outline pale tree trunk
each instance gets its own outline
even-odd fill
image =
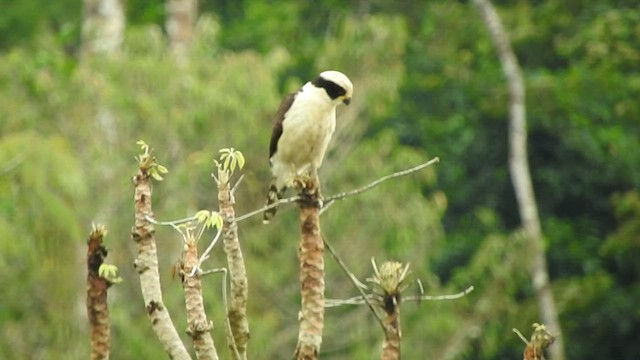
[[[82,31],[82,54],[111,54],[118,51],[122,43],[124,30],[125,20],[124,13],[121,0],[84,0]]]
[[[125,16],[121,0],[83,0],[82,40],[80,57],[85,66],[91,57],[111,57],[119,52],[124,38]],[[91,79],[88,86],[95,86],[98,97],[95,102],[94,109],[95,114],[93,120],[97,132],[101,134],[99,140],[101,150],[109,153],[117,148],[118,134],[117,118],[111,108],[105,104],[103,97],[104,93],[102,83],[106,80],[102,77],[94,76],[93,72],[98,72],[98,69],[89,67]],[[118,196],[113,196],[111,186],[104,195],[103,207],[97,216],[106,220],[112,217],[115,200]],[[104,178],[107,183],[112,183],[116,175],[112,167],[104,167],[100,170],[100,176]]]
[[[84,0],[82,30],[81,56],[83,59],[92,56],[110,56],[118,52],[122,44],[124,36],[125,20],[124,12],[121,0]],[[110,109],[98,103],[97,115],[95,119],[102,136],[107,142],[108,150],[114,146],[117,139],[117,132],[115,118]]]
[[[171,50],[176,57],[181,61],[185,58],[193,38],[194,26],[197,15],[197,0],[166,0],[166,22],[165,24]]]
[[[237,223],[235,220],[235,211],[234,207],[235,203],[234,191],[231,187],[229,170],[218,169],[218,190],[219,212],[223,219],[223,227],[222,231],[223,237],[224,251],[227,257],[227,261],[230,277],[230,298],[228,310],[228,315],[233,339],[239,360],[247,360],[247,348],[250,336],[249,324],[247,317],[248,285],[248,279],[242,251],[240,246]],[[233,354],[235,350],[230,340],[229,345]]]
[[[131,235],[136,247],[137,254],[134,263],[134,267],[138,272],[145,308],[153,330],[160,341],[164,349],[171,359],[178,360],[192,360],[181,340],[163,300],[158,265],[158,260],[154,226],[147,218],[153,218],[152,205],[152,193],[151,174],[152,158],[148,155],[140,156],[138,173],[133,177],[134,191],[134,214],[135,220]]]
[[[550,286],[545,255],[545,246],[528,163],[525,100],[525,88],[522,73],[517,59],[512,49],[507,35],[495,9],[489,0],[474,0],[490,33],[497,50],[508,84],[510,94],[509,127],[509,139],[510,145],[509,168],[519,208],[520,216],[525,233],[530,242],[532,263],[531,268],[531,273],[533,285],[535,291],[542,320],[553,334],[560,334],[561,329],[555,302]],[[555,345],[549,348],[552,360],[565,360],[563,337],[558,337]]]

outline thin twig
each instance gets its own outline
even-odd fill
[[[401,299],[404,301],[420,301],[425,300],[430,301],[451,300],[460,298],[466,295],[474,290],[474,286],[470,286],[470,287],[463,291],[459,293],[451,295],[429,296],[425,295],[421,296],[408,296]],[[345,299],[327,299],[326,302],[325,307],[335,307],[343,305],[360,305],[366,302],[362,295],[357,296]],[[373,294],[368,294],[367,299],[371,300],[375,295]]]
[[[209,257],[209,253],[210,253],[217,242],[222,232],[222,229],[218,229],[217,233],[205,251],[201,256],[198,262],[198,266],[193,268],[189,276],[193,276],[196,272],[201,266],[204,261]]]
[[[157,221],[153,218],[147,215],[145,215],[145,219],[151,223],[156,225],[160,225],[164,226],[171,225],[173,226],[178,225],[189,222],[197,219],[195,218],[197,217],[193,216],[189,217],[172,221]]]
[[[422,300],[431,301],[451,300],[460,298],[465,296],[474,290],[474,286],[470,286],[463,291],[456,294],[448,295],[430,296],[426,295],[418,296],[411,296],[403,297],[403,301],[424,301]]]
[[[301,197],[299,196],[295,196],[287,198],[284,199],[280,199],[279,201],[269,205],[242,215],[233,219],[237,222],[241,221],[261,213],[269,209],[271,209],[280,205],[295,202],[301,199]]]
[[[360,188],[353,190],[337,194],[329,197],[325,199],[324,207],[327,207],[334,202],[341,199],[367,191],[385,181],[390,179],[407,175],[420,170],[440,161],[438,157],[436,157],[431,160],[427,162],[414,167],[385,176],[378,179]]]
[[[199,277],[203,277],[212,273],[223,273],[222,289],[223,305],[225,309],[225,319],[226,331],[228,335],[227,339],[231,344],[232,349],[234,353],[235,359],[241,359],[239,352],[236,345],[235,340],[232,335],[230,320],[228,316],[228,305],[226,288],[227,280],[227,268],[215,268],[209,270],[203,271],[199,273]]]
[[[517,334],[524,343],[528,345],[529,343],[529,342],[525,337],[518,329],[514,328],[512,328],[512,331]]]
[[[244,174],[243,173],[232,187],[230,191],[231,196],[233,196],[234,195],[237,188],[243,179],[244,178]]]
[[[386,334],[387,329],[380,315],[376,312],[374,307],[372,303],[368,298],[365,292],[364,293],[364,288],[368,288],[357,279],[338,255],[330,243],[323,237],[323,241],[326,247],[342,269],[344,271],[360,293],[363,299],[375,316],[381,327]]]
[[[353,297],[346,299],[326,299],[325,306],[326,307],[335,307],[345,305],[360,305],[365,303],[365,301],[361,295]],[[370,300],[375,300],[373,299],[372,298],[376,295],[372,294],[368,294],[367,297],[371,299]]]
[[[343,199],[343,198],[361,193],[370,189],[389,179],[404,176],[420,170],[440,161],[438,157],[436,157],[427,162],[406,170],[400,171],[383,177],[376,180],[361,188],[337,194],[329,197],[324,200],[324,204],[319,214],[321,214],[329,208],[337,200]],[[300,195],[282,199],[272,204],[247,213],[235,218],[236,223],[237,222],[241,221],[283,204],[295,202],[301,199]]]

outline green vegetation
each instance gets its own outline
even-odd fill
[[[325,196],[357,187],[379,177],[440,156],[441,163],[415,175],[391,181],[359,196],[337,202],[323,216],[322,231],[360,279],[370,276],[370,258],[411,262],[412,276],[421,278],[428,295],[457,292],[474,284],[476,291],[459,301],[406,304],[402,313],[404,359],[520,359],[524,345],[510,329],[527,329],[539,319],[527,267],[528,245],[517,230],[520,220],[507,166],[507,91],[495,50],[474,7],[468,3],[433,1],[402,3],[321,1],[274,4],[258,0],[202,2],[192,51],[184,65],[173,60],[162,32],[163,2],[158,0],[127,1],[128,28],[120,54],[78,60],[82,2],[64,0],[44,6],[34,0],[25,0],[4,8],[0,21],[0,275],[0,359],[82,359],[90,352],[84,301],[84,244],[93,220],[108,226],[109,263],[116,265],[123,282],[110,290],[114,359],[156,359],[164,356],[147,322],[134,268],[130,230],[133,221],[131,177],[135,171],[136,140],[144,138],[169,170],[154,187],[154,210],[157,220],[184,218],[198,209],[217,208],[215,185],[210,175],[220,148],[241,149],[247,164],[232,155],[245,177],[236,194],[238,216],[264,205],[269,178],[267,154],[272,118],[281,97],[324,69],[335,68],[348,74],[355,85],[353,105],[339,110],[336,140],[320,172]],[[633,1],[548,1],[496,2],[526,76],[531,170],[545,235],[552,286],[558,305],[568,359],[639,359],[640,240],[640,10]],[[248,353],[258,359],[288,359],[295,348],[298,302],[296,249],[298,227],[296,211],[284,206],[272,224],[263,227],[258,216],[239,224],[250,284],[249,313],[252,335]],[[323,354],[326,359],[369,359],[378,356],[382,335],[366,307],[327,308]],[[169,228],[157,228],[165,300],[180,331],[186,326],[180,282],[171,278],[171,269],[181,252],[181,239]],[[205,283],[205,301],[220,354],[226,359],[218,278]],[[357,293],[333,260],[327,257],[327,298],[347,298]],[[224,255],[214,250],[209,267],[222,267]]]

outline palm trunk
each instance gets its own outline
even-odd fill
[[[319,214],[319,201],[320,195],[318,178],[309,180],[302,192],[303,200],[300,201],[301,239],[299,250],[301,297],[300,325],[299,329],[298,342],[294,357],[298,360],[311,360],[318,359],[321,345],[324,321],[324,290],[325,286],[324,277],[324,245],[320,229]]]
[[[140,159],[140,168],[138,174],[133,177],[134,188],[134,212],[135,220],[132,232],[132,239],[136,246],[137,252],[134,266],[138,273],[146,311],[154,331],[168,355],[173,359],[180,360],[192,360],[180,338],[162,298],[158,265],[158,260],[154,226],[146,219],[153,216],[151,199],[152,189],[150,167],[150,161],[146,160]]]
[[[238,228],[235,219],[235,212],[234,208],[235,200],[229,181],[230,173],[226,170],[218,169],[218,190],[219,212],[223,219],[223,226],[222,233],[225,253],[227,257],[227,261],[230,277],[230,298],[228,314],[232,334],[240,359],[246,360],[247,347],[250,336],[249,325],[247,317],[248,283],[246,269],[238,236]]]

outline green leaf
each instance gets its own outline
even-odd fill
[[[235,151],[235,156],[238,162],[238,165],[241,170],[244,166],[245,164],[245,159],[241,151]]]
[[[112,283],[118,283],[122,281],[122,278],[117,275],[118,269],[118,267],[114,265],[104,263],[99,267],[98,271],[98,275],[102,278]]]
[[[153,176],[151,177],[157,181],[163,181],[164,179],[157,171],[155,168],[150,171],[150,175]]]
[[[210,211],[206,210],[200,210],[195,214],[195,218],[196,218],[198,223],[203,223],[207,221],[210,217]]]
[[[156,167],[159,173],[164,174],[168,173],[168,169],[165,166],[158,164],[157,167]]]
[[[229,169],[229,165],[231,158],[228,153],[227,155],[226,153],[226,157],[225,155],[224,158],[223,170],[227,170]],[[222,161],[222,158],[221,159]]]

